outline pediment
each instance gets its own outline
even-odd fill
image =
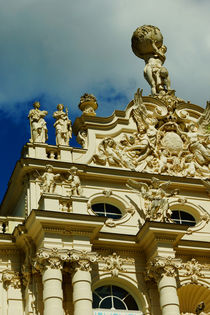
[[[142,91],[138,90],[134,96],[134,98],[128,105],[125,111],[116,111],[109,117],[102,117],[83,115],[76,120],[73,127],[79,141],[86,150],[85,154],[77,155],[77,161],[91,165],[132,169],[141,172],[146,172],[154,174],[160,173],[174,176],[195,177],[207,178],[209,174],[210,160],[210,106],[208,102],[206,109],[190,103],[176,97],[173,93],[164,95],[150,96],[142,96]]]

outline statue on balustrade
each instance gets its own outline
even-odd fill
[[[46,122],[44,119],[44,117],[49,113],[46,111],[42,111],[38,108],[40,108],[40,104],[39,102],[35,102],[33,105],[34,109],[30,110],[28,117],[30,121],[31,137],[30,142],[33,143],[45,143],[48,138],[47,132],[48,132],[46,124]]]
[[[69,141],[72,136],[72,132],[71,121],[68,117],[68,112],[66,108],[66,112],[63,111],[64,107],[64,105],[62,104],[58,104],[57,106],[57,110],[58,111],[54,112],[53,116],[56,120],[56,123],[55,121],[54,126],[56,130],[56,145],[64,145],[68,146],[69,145]]]

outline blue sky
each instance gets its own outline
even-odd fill
[[[178,96],[204,107],[206,102],[210,97],[210,1],[180,0],[149,0],[145,1],[135,0],[58,0],[12,0],[8,1],[0,0],[1,7],[0,16],[1,25],[0,30],[0,118],[1,122],[0,137],[1,144],[0,183],[0,201],[6,191],[7,183],[23,146],[28,140],[30,136],[27,116],[34,100],[39,100],[43,109],[48,110],[49,114],[47,118],[49,133],[49,144],[55,144],[52,115],[58,103],[62,103],[69,108],[69,114],[72,121],[81,114],[78,107],[80,96],[86,92],[94,94],[98,100],[99,108],[97,112],[98,116],[110,116],[115,109],[124,109],[133,96],[138,87],[143,88],[143,95],[151,93],[149,87],[143,76],[144,62],[136,57],[131,51],[130,42],[133,31],[139,26],[145,24],[151,24],[159,27],[164,37],[164,42],[168,49],[165,65],[169,72],[172,87]]]

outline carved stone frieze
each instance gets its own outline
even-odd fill
[[[2,273],[2,281],[5,288],[8,289],[10,285],[11,286],[16,289],[22,288],[21,287],[21,277],[20,273],[15,271],[9,270],[4,270]]]
[[[134,263],[134,259],[130,258],[125,258],[119,257],[121,256],[116,254],[118,253],[112,253],[114,254],[107,256],[109,257],[102,257],[101,260],[105,265],[103,268],[104,271],[110,271],[113,277],[117,277],[119,274],[119,272],[127,272],[126,268],[123,266],[127,263]]]
[[[172,277],[176,277],[177,273],[177,270],[181,268],[181,260],[179,259],[173,258],[169,256],[170,257],[156,257],[148,262],[146,268],[146,272],[145,276],[146,280],[155,279],[157,282],[161,277],[165,276]]]

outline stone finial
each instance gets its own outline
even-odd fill
[[[152,95],[164,94],[169,92],[171,93],[170,81],[168,71],[163,65],[166,59],[165,54],[167,50],[166,46],[163,43],[163,37],[160,31],[157,27],[150,25],[144,25],[137,28],[133,34],[132,39],[132,49],[135,55],[145,61],[144,76],[147,81],[151,87],[151,91]]]
[[[97,101],[95,96],[92,94],[85,93],[82,97],[81,95],[79,106],[78,104],[80,110],[84,113],[83,114],[90,116],[94,116],[96,115],[95,111],[98,107]]]

